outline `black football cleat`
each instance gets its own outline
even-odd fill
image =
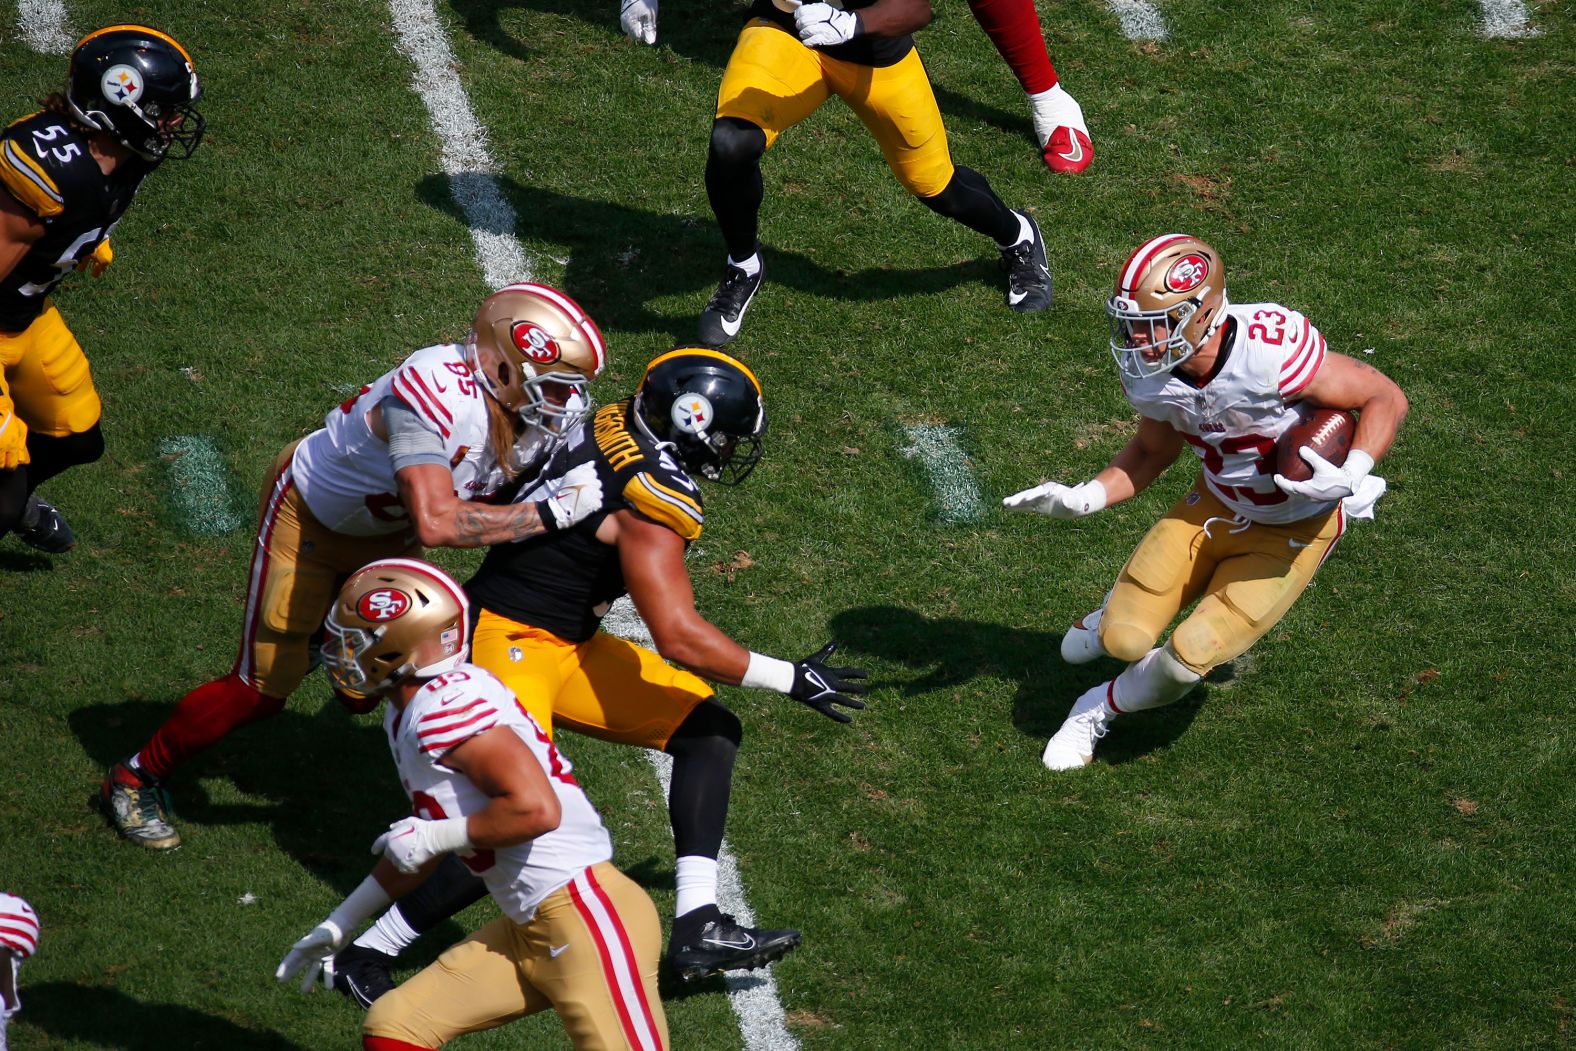
[[[1008,273],[1008,288],[1005,302],[1012,310],[1025,313],[1045,310],[1051,305],[1053,296],[1052,280],[1042,235],[1035,220],[1026,213],[1015,210],[1015,214],[1027,220],[1031,231],[1030,238],[1001,251],[1004,267]]]
[[[389,970],[396,958],[372,948],[351,944],[337,954],[333,961],[333,988],[364,1009],[368,1009],[377,999],[396,988]]]
[[[716,349],[731,343],[739,333],[744,315],[761,285],[764,274],[764,265],[753,276],[728,263],[718,288],[708,301],[699,321],[699,339],[704,346]]]
[[[52,505],[42,500],[34,494],[28,497],[21,519],[13,531],[19,540],[36,549],[47,553],[58,554],[70,550],[75,544],[74,533],[59,511]]]
[[[666,960],[684,982],[693,982],[725,971],[758,968],[778,959],[801,944],[800,931],[789,929],[772,930],[745,927],[713,907],[700,909],[676,920]]]

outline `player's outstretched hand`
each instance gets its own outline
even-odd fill
[[[1008,510],[1036,512],[1060,519],[1076,519],[1096,512],[1105,508],[1107,495],[1103,486],[1099,481],[1092,479],[1076,486],[1067,486],[1058,482],[1048,482],[1003,498],[1003,507]]]
[[[793,685],[788,695],[831,719],[843,723],[851,722],[851,715],[839,709],[863,710],[866,705],[848,694],[864,695],[867,691],[866,673],[859,668],[843,666],[833,667],[827,663],[835,651],[837,643],[833,640],[816,653],[795,663]]]
[[[310,993],[320,977],[324,988],[332,988],[332,960],[336,953],[344,947],[345,935],[332,920],[325,920],[294,944],[276,969],[275,978],[282,983],[290,980],[298,974],[302,976],[300,986],[301,992]]]
[[[658,0],[622,0],[620,14],[620,23],[623,30],[631,40],[649,45],[655,44],[657,37]]]

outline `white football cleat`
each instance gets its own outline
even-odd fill
[[[1089,689],[1077,699],[1062,726],[1049,740],[1042,756],[1042,761],[1047,768],[1054,771],[1077,769],[1092,762],[1096,742],[1108,732],[1109,723],[1117,714],[1106,701],[1113,683],[1107,681]]]
[[[1098,627],[1103,614],[1103,606],[1081,618],[1070,627],[1061,640],[1061,656],[1066,663],[1077,665],[1087,663],[1107,654],[1099,638]]]
[[[1045,164],[1055,173],[1074,174],[1084,171],[1093,160],[1092,144],[1080,105],[1058,84],[1047,91],[1029,96],[1031,115]]]

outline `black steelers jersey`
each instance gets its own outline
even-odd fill
[[[905,57],[914,47],[913,36],[881,37],[864,34],[845,44],[815,49],[830,57],[863,66],[882,67],[893,65]],[[753,0],[750,12],[751,16],[769,21],[798,39],[794,15],[779,8],[770,0]],[[855,11],[873,5],[877,0],[842,0],[832,5],[846,10]]]
[[[599,408],[590,419],[568,437],[539,474],[522,488],[519,500],[547,499],[567,472],[586,463],[594,464],[603,492],[603,509],[570,529],[492,547],[465,589],[476,605],[512,620],[542,629],[573,643],[591,639],[610,605],[627,591],[616,547],[597,541],[595,534],[606,515],[627,508],[674,530],[687,544],[700,536],[705,518],[699,488],[670,455],[633,425],[629,400]]]
[[[46,231],[0,283],[0,331],[21,332],[44,311],[46,296],[74,267],[108,237],[154,164],[133,155],[121,161],[113,173],[106,177],[89,151],[88,135],[57,114],[45,111],[19,119],[0,133],[0,185],[40,220]]]

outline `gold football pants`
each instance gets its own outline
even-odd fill
[[[0,332],[0,465],[18,466],[30,462],[24,444],[29,431],[54,438],[87,432],[100,420],[102,408],[84,352],[52,303],[21,333]]]
[[[362,1032],[433,1049],[460,1035],[494,1028],[517,1018],[551,1008],[559,1014],[576,1051],[662,1051],[668,1047],[667,1023],[656,983],[662,935],[657,913],[647,893],[607,861],[580,872],[571,882],[545,899],[530,922],[520,925],[502,916],[444,952],[432,965],[375,1002],[364,1021]]]
[[[419,557],[421,548],[408,531],[378,536],[351,536],[331,531],[311,514],[295,485],[291,466],[296,443],[291,443],[275,461],[265,487],[248,582],[241,647],[233,673],[267,696],[289,697],[310,670],[311,644],[344,581],[355,571],[373,560],[392,557]]]
[[[1183,608],[1198,598],[1198,606],[1172,631],[1171,648],[1181,664],[1200,675],[1246,651],[1286,614],[1346,529],[1341,507],[1329,513],[1286,525],[1243,524],[1200,480],[1147,534],[1124,567],[1106,603],[1099,627],[1100,642],[1108,654],[1122,661],[1134,662],[1154,647],[1164,630]]]
[[[578,645],[545,631],[482,610],[472,644],[472,661],[499,677],[515,694],[522,706],[551,734],[557,725],[599,739],[661,750],[694,708],[714,694],[710,686],[696,675],[665,663],[657,653],[601,631]]]
[[[891,170],[906,189],[920,198],[941,194],[952,178],[954,170],[937,101],[916,49],[889,67],[870,67],[827,57],[766,20],[754,18],[743,28],[730,58],[719,89],[716,116],[744,119],[764,129],[768,150],[784,130],[804,120],[834,93],[850,106],[876,139]]]

